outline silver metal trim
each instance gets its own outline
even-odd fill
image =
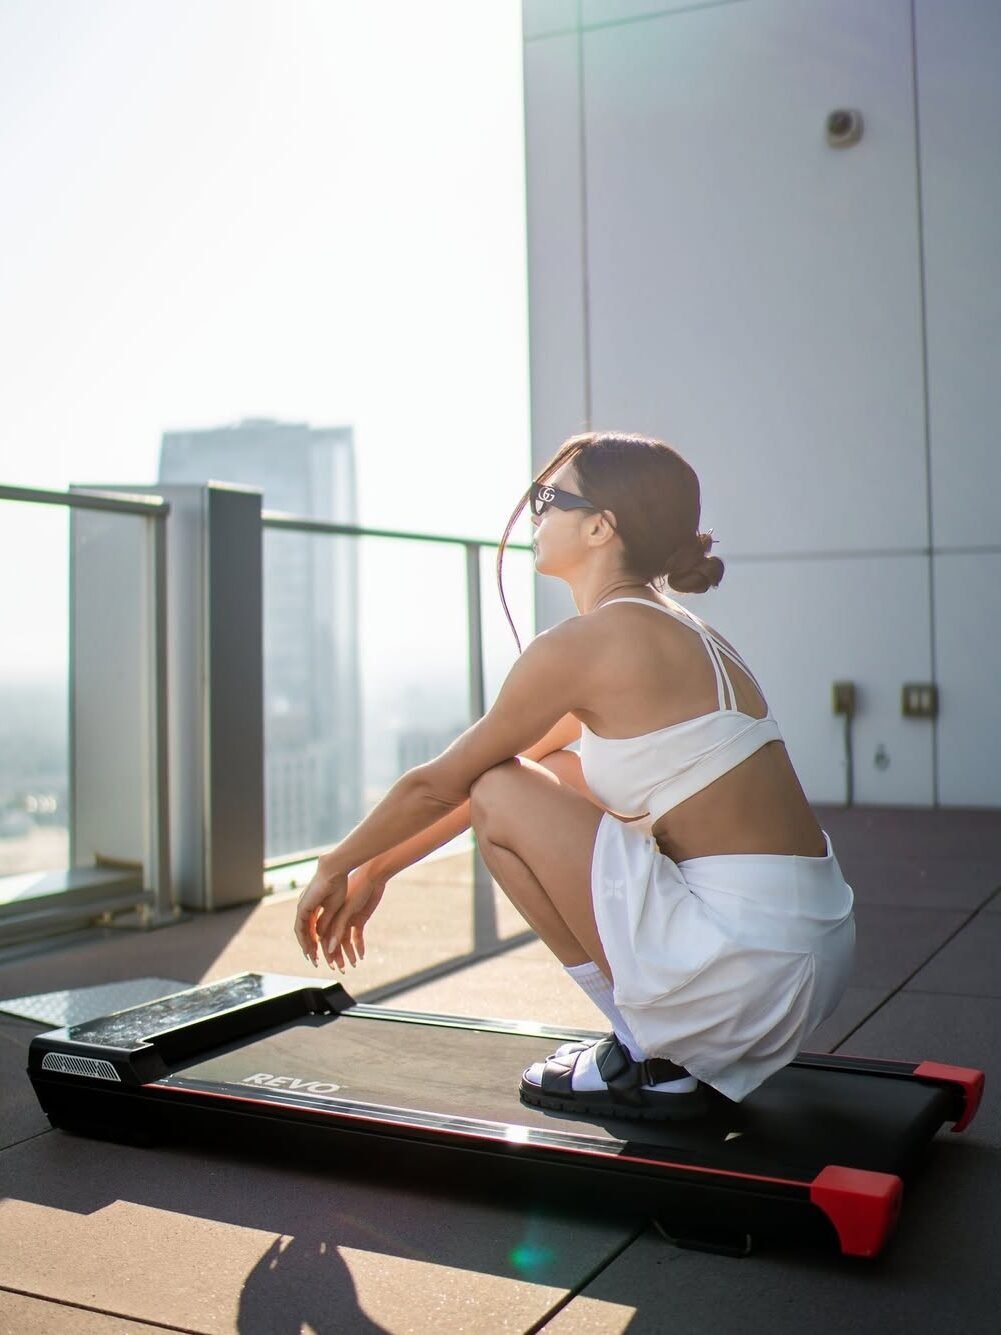
[[[466,547],[466,575],[468,658],[468,692],[470,719],[474,721],[482,718],[486,710],[482,622],[482,606],[480,572],[480,543],[468,543]],[[491,877],[474,837],[473,894],[473,954],[477,955],[495,948],[500,939]]]
[[[167,583],[167,510],[154,515],[155,522],[147,525],[149,548],[147,571],[151,602],[151,658],[149,662],[152,702],[150,725],[150,790],[152,799],[149,880],[154,896],[154,919],[159,923],[176,916],[171,869],[168,715],[168,640]]]
[[[142,516],[148,518],[167,513],[170,505],[154,494],[148,497],[129,493],[111,495],[100,490],[63,492],[0,485],[0,500],[54,505],[74,509],[117,512]]]
[[[445,535],[370,528],[318,520],[267,510],[261,512],[263,528],[306,533],[314,533],[338,536],[373,537],[453,545],[498,548],[500,542],[484,539],[476,539]],[[532,551],[531,545],[510,542],[506,545],[509,550]]]

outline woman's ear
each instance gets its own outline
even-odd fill
[[[615,536],[617,529],[616,517],[612,511],[607,510],[596,512],[589,517],[588,530],[588,538],[592,545],[599,546],[610,540]]]

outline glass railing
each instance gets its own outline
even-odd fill
[[[11,899],[28,884],[30,874],[69,866],[69,766],[68,743],[69,657],[68,569],[69,563],[69,511],[53,505],[27,505],[0,499],[0,527],[7,547],[24,555],[22,561],[6,563],[0,571],[0,620],[6,631],[0,638],[0,899]]]
[[[436,756],[490,706],[517,652],[493,586],[496,542],[364,528],[264,512],[264,638],[266,873],[270,889],[299,888],[312,873],[316,854],[342,837],[370,811],[403,772]],[[396,878],[376,921],[364,971],[366,995],[384,994],[526,938],[525,924],[496,889],[467,832]],[[510,544],[505,561],[505,593],[524,640],[533,624],[533,566],[527,545]]]
[[[164,733],[166,713],[164,589],[166,505],[157,498],[0,487],[0,517],[7,550],[21,553],[0,572],[0,613],[9,632],[0,638],[0,945],[83,926],[99,915],[137,908],[143,918],[170,915],[168,829]],[[109,785],[76,783],[98,754]]]
[[[484,598],[483,590],[491,588],[497,544],[479,540],[363,528],[265,512],[263,633],[266,759],[266,857],[272,868],[338,840],[368,812],[402,773],[442,752],[491,702],[517,652],[497,597]],[[532,623],[532,567],[526,545],[510,544],[505,563],[505,590],[517,623],[526,628]]]
[[[63,494],[0,486],[0,524],[25,557],[0,574],[0,610],[17,632],[0,639],[0,946],[69,929],[136,907],[142,921],[169,921],[176,914],[170,868],[170,789],[167,758],[167,503],[157,496],[75,491]],[[303,882],[317,853],[346,834],[406,770],[438,754],[490,705],[517,652],[494,590],[495,542],[340,525],[268,512],[263,517],[264,882],[275,891]],[[476,958],[524,935],[524,923],[498,894],[468,832],[400,876],[399,882],[434,889],[439,907],[432,927],[420,893],[380,913],[385,958],[367,968],[369,991],[439,972],[450,963]],[[511,543],[505,562],[505,591],[524,640],[533,626],[533,565],[528,546]]]

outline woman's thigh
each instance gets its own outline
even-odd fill
[[[591,893],[591,867],[595,838],[604,810],[558,775],[560,768],[572,773],[574,768],[558,757],[553,768],[521,757],[490,769],[474,783],[472,791],[472,822],[479,836],[514,853],[528,867],[559,914],[590,957],[603,966],[607,965],[594,918]]]

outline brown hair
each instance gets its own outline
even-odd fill
[[[674,449],[660,440],[620,433],[591,432],[566,439],[533,481],[541,483],[571,460],[582,494],[599,510],[611,510],[615,515],[616,529],[623,542],[627,570],[640,582],[685,593],[702,593],[722,582],[724,563],[710,554],[714,541],[712,534],[699,532],[700,490],[696,472]],[[530,488],[522,497],[507,524],[497,552],[497,579],[502,604],[520,651],[521,645],[504,595],[502,579],[503,556],[510,534],[529,498]]]

